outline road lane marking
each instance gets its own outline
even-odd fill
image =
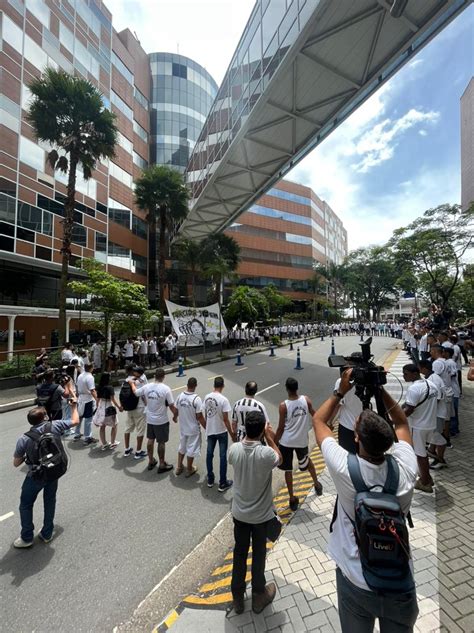
[[[258,391],[256,395],[259,395],[273,388],[274,387],[278,386],[280,383],[278,382],[265,388],[259,391]]]
[[[243,371],[248,369],[248,367],[243,367],[245,368],[240,368],[236,370],[233,371],[238,372]]]
[[[256,364],[260,366],[261,365],[267,364],[266,363],[266,361],[262,361],[264,362],[260,362]]]
[[[187,385],[182,385],[182,386],[171,389],[171,391],[175,391],[183,389],[185,389]]]
[[[12,511],[0,516],[0,522],[5,520],[13,516],[14,516],[14,512]]]
[[[217,375],[208,377],[208,380],[212,380],[218,377],[222,377],[222,374]]]

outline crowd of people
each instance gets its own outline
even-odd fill
[[[233,405],[225,395],[225,382],[222,376],[214,378],[213,390],[201,398],[196,377],[188,378],[186,387],[175,400],[162,367],[155,368],[153,381],[147,381],[145,366],[132,363],[137,359],[134,345],[127,349],[126,377],[117,391],[112,387],[110,372],[102,372],[97,385],[94,379],[94,360],[76,358],[71,345],[64,346],[63,361],[68,363],[57,383],[55,371],[45,368],[38,386],[37,406],[27,414],[34,435],[21,435],[14,451],[14,466],[29,465],[20,500],[21,536],[13,543],[16,548],[29,548],[34,544],[33,506],[37,496],[43,489],[45,516],[39,539],[47,543],[53,538],[54,514],[58,479],[46,482],[38,478],[38,438],[49,433],[53,438],[72,432],[72,442],[81,440],[87,445],[99,443],[98,449],[111,452],[118,447],[117,424],[121,411],[125,418],[123,459],[147,459],[147,469],[162,474],[175,469],[175,476],[193,477],[198,472],[196,461],[201,454],[204,430],[206,475],[205,485],[222,493],[233,488],[232,510],[235,542],[231,588],[235,612],[243,613],[248,551],[252,542],[252,609],[258,614],[275,598],[276,586],[265,581],[266,538],[277,538],[281,526],[273,505],[271,481],[274,467],[284,471],[290,510],[296,510],[300,502],[293,489],[293,461],[295,453],[299,470],[310,473],[317,496],[324,492],[309,454],[308,431],[312,428],[338,493],[329,542],[329,552],[336,564],[340,620],[343,632],[369,630],[368,625],[378,617],[384,630],[412,631],[418,611],[405,522],[414,489],[427,493],[434,491],[431,471],[446,468],[445,449],[461,431],[458,415],[460,357],[467,361],[459,344],[462,331],[437,331],[427,323],[417,322],[388,329],[390,336],[402,337],[411,361],[403,367],[403,377],[409,385],[401,407],[382,386],[379,391],[389,414],[388,420],[363,406],[354,389],[351,368],[344,367],[329,397],[316,411],[309,397],[299,393],[297,379],[288,377],[274,430],[264,404],[256,398],[258,387],[256,381],[248,381],[243,394]],[[364,518],[360,513],[360,494],[369,494],[366,511],[378,503],[376,490],[382,491],[393,509],[390,534],[405,546],[397,549],[375,537],[379,551],[371,558],[364,548]],[[173,424],[179,425],[179,446],[175,468],[165,451]],[[390,557],[390,568],[397,570],[396,592],[393,573],[386,575],[386,556]],[[471,339],[464,337],[464,351],[473,351]],[[214,472],[214,456],[218,445],[219,473]],[[232,465],[234,481],[228,478],[228,465]],[[339,430],[337,441],[332,431],[337,421]],[[375,324],[376,332],[386,335],[385,329]],[[98,428],[99,440],[93,436],[93,428]],[[138,361],[143,360],[138,347]]]

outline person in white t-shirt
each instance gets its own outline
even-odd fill
[[[315,413],[311,401],[306,395],[298,395],[298,381],[290,376],[286,381],[285,386],[289,397],[279,405],[279,424],[275,436],[275,440],[280,450],[282,457],[282,461],[279,468],[285,472],[285,479],[289,496],[289,508],[295,512],[299,504],[299,498],[294,495],[293,484],[293,451],[297,457],[299,470],[303,472],[308,470],[313,480],[315,492],[318,496],[322,495],[323,489],[322,485],[318,480],[314,465],[309,456],[308,433],[311,427],[311,417]]]
[[[206,422],[207,452],[206,456],[207,476],[207,483],[208,487],[213,487],[215,480],[215,476],[213,470],[213,458],[216,445],[218,442],[219,446],[220,467],[219,492],[224,492],[232,486],[232,480],[227,480],[227,458],[228,438],[229,434],[235,442],[236,437],[232,430],[229,415],[232,409],[229,400],[222,393],[224,386],[224,378],[219,376],[214,379],[214,391],[205,396],[203,403],[203,411]]]
[[[133,360],[134,350],[133,340],[130,337],[126,342],[123,347],[123,355],[125,360],[125,364],[127,365],[131,365]]]
[[[433,480],[429,471],[429,461],[426,446],[436,428],[436,423],[439,393],[438,389],[434,383],[426,380],[420,376],[420,372],[416,364],[408,364],[403,367],[403,379],[410,384],[406,393],[406,398],[403,409],[407,417],[412,434],[413,446],[417,459],[420,476],[415,485],[415,489],[428,493],[433,493]]]
[[[61,361],[65,364],[69,364],[72,359],[74,355],[72,345],[69,341],[64,344],[64,347],[61,352]]]
[[[328,553],[336,564],[336,575],[339,617],[343,633],[360,633],[374,630],[375,618],[379,618],[380,630],[412,633],[418,613],[415,589],[403,594],[395,593],[380,594],[371,590],[365,581],[353,525],[355,517],[354,508],[356,493],[348,469],[348,452],[339,446],[327,424],[332,417],[340,401],[352,388],[350,380],[352,369],[344,371],[339,389],[339,394],[334,394],[322,404],[313,416],[313,426],[317,442],[320,447],[329,473],[337,490],[337,513],[329,539]],[[384,389],[380,388],[384,403],[390,414],[393,429],[386,421],[371,410],[364,410],[357,420],[355,429],[359,464],[362,476],[367,487],[383,487],[387,477],[386,452],[390,450],[399,467],[399,483],[396,495],[405,516],[409,511],[418,468],[406,416],[400,407]],[[394,430],[398,441],[394,443]]]
[[[444,457],[447,443],[446,438],[442,435],[447,414],[447,410],[445,398],[445,388],[444,383],[440,376],[433,372],[431,360],[421,360],[418,365],[420,372],[425,378],[436,386],[439,394],[437,408],[436,428],[430,439],[430,445],[427,450],[428,456],[434,458],[430,465],[430,469],[438,470],[447,466],[447,464]]]
[[[447,442],[447,447],[451,449],[452,445],[450,439],[450,418],[454,415],[453,400],[452,378],[443,355],[443,347],[438,343],[430,345],[430,353],[432,361],[432,368],[434,373],[438,375],[442,379],[445,386],[444,392],[447,412],[446,413],[446,420],[443,432],[443,435]]]
[[[458,415],[460,392],[461,394],[458,378],[458,371],[456,362],[453,360],[455,352],[454,348],[443,347],[443,355],[451,380],[450,384],[453,393],[452,402],[453,406],[450,421],[450,430],[449,428],[450,437],[456,437],[459,433],[459,419]]]
[[[83,420],[84,422],[84,444],[89,445],[97,442],[98,440],[92,436],[92,420],[95,408],[97,407],[98,401],[94,378],[92,373],[93,365],[87,362],[84,366],[84,371],[78,376],[77,381],[78,410],[80,421],[76,427],[73,440],[78,441],[81,437],[81,426]]]
[[[187,389],[179,395],[176,401],[177,416],[176,414],[173,419],[176,423],[179,417],[180,437],[180,443],[179,443],[176,475],[180,475],[184,471],[183,462],[185,455],[187,459],[187,468],[185,476],[187,478],[197,473],[197,469],[193,465],[194,459],[200,456],[201,448],[201,435],[200,426],[206,429],[206,422],[202,412],[203,406],[201,398],[195,392],[197,385],[197,379],[191,376],[187,382]]]
[[[173,466],[169,464],[165,461],[165,448],[169,438],[169,431],[170,425],[168,417],[168,408],[175,416],[177,412],[171,389],[163,383],[165,373],[162,368],[158,368],[155,372],[155,382],[146,384],[138,388],[133,381],[130,384],[135,395],[139,397],[143,396],[146,403],[147,439],[147,450],[149,462],[147,469],[151,470],[158,464],[154,456],[154,444],[156,439],[158,446],[158,454],[159,462],[157,470],[159,474],[172,470]]]
[[[355,423],[362,410],[362,403],[356,394],[353,388],[340,400],[340,404],[335,413],[335,418],[338,418],[339,423],[338,434],[338,439],[339,445],[346,449],[347,451],[355,454],[357,451],[357,445],[355,441]],[[334,393],[338,392],[341,381],[341,377],[335,382]],[[341,367],[341,374],[346,370]]]

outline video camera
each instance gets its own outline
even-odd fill
[[[360,344],[361,352],[353,352],[350,356],[332,355],[328,357],[328,363],[329,367],[338,368],[342,367],[353,368],[352,374],[352,378],[356,386],[369,387],[373,388],[382,386],[387,383],[386,374],[384,367],[376,365],[372,360],[373,356],[371,353],[370,348],[372,341],[372,336]]]

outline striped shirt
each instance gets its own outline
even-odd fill
[[[241,440],[246,436],[245,425],[245,420],[247,413],[257,410],[263,413],[266,422],[268,423],[269,421],[268,415],[264,405],[259,401],[251,397],[246,396],[235,403],[232,412],[232,420],[237,426],[237,441]]]

